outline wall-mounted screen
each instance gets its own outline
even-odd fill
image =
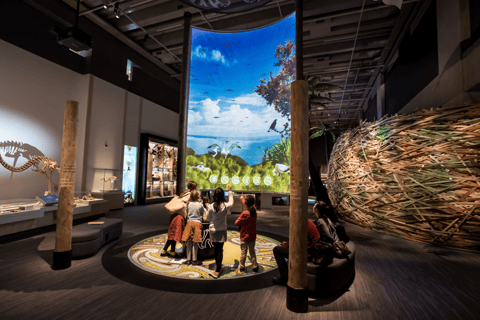
[[[293,14],[279,22],[263,28],[246,32],[224,33],[207,31],[193,28],[192,33],[187,132],[187,156],[186,179],[196,181],[199,189],[226,188],[228,184],[235,190],[282,192],[290,192],[290,84],[295,78],[295,16]]]
[[[136,176],[137,148],[133,146],[129,146],[125,145],[124,148],[124,155],[123,174],[122,189],[124,193],[124,203],[133,203],[135,199],[136,183]]]

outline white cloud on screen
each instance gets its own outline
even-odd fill
[[[207,58],[207,54],[206,53],[201,51],[202,49],[202,47],[201,46],[197,46],[195,50],[192,53],[192,55],[201,59],[203,59]]]
[[[225,58],[220,51],[216,50],[212,50],[212,59],[216,61],[221,61],[224,65],[226,62]]]
[[[266,106],[266,100],[257,94],[255,93],[250,93],[252,94],[247,94],[240,96],[226,102],[239,104],[243,105],[262,106]]]
[[[203,47],[199,45],[192,52],[192,56],[204,61],[220,62],[226,66],[230,66],[230,63],[226,57],[218,50],[210,50],[209,48]],[[236,59],[233,63],[233,65],[237,63]]]
[[[273,106],[267,106],[263,103],[264,108],[258,110],[252,110],[248,108],[246,103],[233,103],[229,106],[222,109],[218,105],[220,99],[213,101],[208,98],[197,105],[190,107],[188,115],[188,135],[220,136],[225,137],[229,136],[242,137],[274,137],[280,135],[273,131],[268,131],[274,120],[277,119],[276,126],[277,131],[283,129],[283,125],[288,121],[275,111]],[[241,97],[233,99],[236,101]],[[251,103],[250,106],[256,106]]]

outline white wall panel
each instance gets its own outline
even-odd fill
[[[178,113],[174,112],[145,99],[143,99],[142,115],[142,119],[141,128],[142,133],[149,133],[157,135],[166,138],[178,141],[178,126],[179,122]]]
[[[64,109],[67,100],[74,100],[79,97],[74,93],[74,88],[81,79],[80,75],[8,43],[0,39],[0,142],[13,141],[30,145],[39,150],[46,156],[51,158],[60,164]],[[29,169],[23,172],[11,174],[6,168],[0,165],[0,200],[16,198],[33,198],[38,195],[42,195],[47,189],[47,180],[40,174]],[[9,152],[5,149],[0,149],[2,156],[8,164],[13,165],[14,158],[5,156]],[[19,155],[16,166],[20,166],[28,162],[28,155]],[[54,175],[54,182],[58,185],[59,175],[57,171]],[[77,173],[76,179],[82,177]],[[29,155],[34,155],[35,151]]]
[[[122,143],[123,135],[123,123],[125,100],[125,90],[111,84],[97,77],[93,77],[92,100],[89,131],[87,172],[86,185],[86,191],[92,190],[94,175],[94,168],[118,169],[122,170],[122,165],[123,147]]]

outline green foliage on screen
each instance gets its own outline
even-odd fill
[[[290,174],[285,172],[274,174],[275,163],[269,162],[265,162],[261,164],[250,166],[243,160],[239,157],[230,155],[226,158],[219,154],[215,158],[211,155],[205,154],[203,155],[191,155],[187,156],[187,181],[190,180],[196,181],[199,189],[213,189],[220,187],[226,190],[228,184],[235,190],[269,191],[274,192],[289,192],[290,188]],[[221,179],[222,176],[228,177],[228,183],[222,183]],[[232,180],[233,177],[238,177],[238,183],[235,184]],[[203,168],[209,168],[206,170],[201,170],[197,168],[203,163]]]

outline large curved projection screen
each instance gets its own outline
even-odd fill
[[[295,16],[291,15],[279,22],[264,28],[246,32],[228,33],[218,33],[192,28],[192,38],[187,133],[187,180],[197,181],[199,189],[226,188],[229,184],[233,190],[283,192],[290,192],[290,84],[295,78]]]

